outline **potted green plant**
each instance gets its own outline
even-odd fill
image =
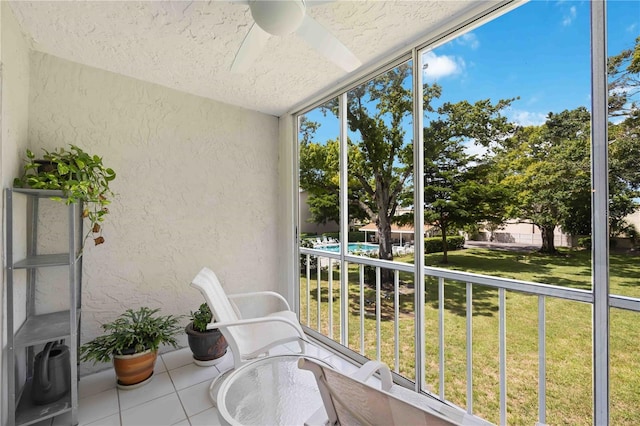
[[[213,318],[212,313],[207,303],[202,303],[197,311],[191,313],[191,322],[186,326],[185,331],[187,335],[189,346],[192,352],[195,365],[208,366],[217,364],[226,352],[228,345],[222,333],[217,329],[207,329],[207,325],[211,323]]]
[[[151,309],[147,307],[141,307],[136,310],[128,309],[113,321],[102,325],[105,334],[94,339],[81,346],[80,351],[80,361],[108,362],[112,359],[118,381],[118,386],[126,389],[146,383],[152,376],[159,346],[165,344],[177,347],[176,335],[181,329],[179,322],[180,318],[172,315],[158,315],[159,309]]]
[[[114,180],[116,175],[112,169],[104,166],[101,157],[87,153],[77,146],[71,144],[69,149],[61,148],[51,151],[44,150],[43,159],[36,159],[35,154],[27,148],[26,153],[27,158],[22,177],[14,179],[14,186],[36,189],[61,190],[65,197],[50,197],[57,201],[64,201],[68,204],[79,202],[83,202],[83,217],[89,218],[90,226],[85,238],[93,237],[95,245],[102,244],[105,240],[102,234],[102,223],[109,212],[107,207],[113,194],[109,186],[110,182]]]

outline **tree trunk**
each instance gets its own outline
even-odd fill
[[[538,227],[541,231],[542,241],[542,246],[540,250],[541,253],[554,254],[557,252],[554,245],[554,235],[555,225],[546,225],[542,226],[538,225]]]
[[[448,261],[448,250],[446,234],[446,228],[442,228],[442,242],[443,254],[442,263],[447,265]]]
[[[376,223],[378,229],[379,243],[379,251],[378,253],[379,259],[393,261],[392,241],[391,234],[391,224],[385,216],[377,220]],[[381,269],[381,283],[388,283],[393,282],[393,270],[389,269]]]
[[[448,222],[444,214],[441,212],[439,221],[438,226],[440,230],[441,234],[441,240],[443,255],[441,263],[448,264],[448,251],[447,238]]]

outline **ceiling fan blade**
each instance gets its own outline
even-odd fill
[[[245,38],[236,55],[230,71],[239,73],[247,70],[252,62],[258,57],[271,35],[266,32],[254,23]]]
[[[341,42],[319,23],[312,18],[307,13],[302,24],[295,32],[315,49],[336,64],[348,72],[354,71],[362,64],[360,60]]]
[[[333,3],[337,0],[305,0],[304,2],[307,7],[321,6],[322,5],[330,3]]]

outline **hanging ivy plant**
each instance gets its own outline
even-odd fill
[[[102,158],[96,155],[91,155],[74,145],[70,145],[69,149],[61,148],[51,151],[44,150],[43,159],[36,159],[35,154],[27,149],[23,175],[14,180],[14,186],[36,189],[55,190],[61,190],[65,197],[51,197],[51,199],[69,204],[83,201],[83,217],[90,221],[90,227],[84,241],[92,235],[95,245],[102,244],[105,240],[102,234],[102,223],[109,212],[108,207],[114,194],[109,187],[109,183],[115,179],[116,173],[110,168],[105,167],[102,162]]]

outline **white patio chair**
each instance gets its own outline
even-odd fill
[[[341,426],[352,425],[468,425],[489,424],[480,419],[425,395],[417,393],[393,383],[390,371],[386,365],[377,361],[370,361],[363,365],[355,374],[348,376],[333,369],[317,363],[313,359],[301,357],[298,361],[299,368],[311,371],[315,376],[322,398],[325,410],[318,410],[305,424],[306,426],[317,425]],[[376,372],[380,372],[381,390],[364,382]]]
[[[227,295],[217,277],[213,271],[204,267],[191,282],[191,286],[197,289],[201,292],[212,312],[214,321],[207,326],[208,329],[218,328],[225,338],[233,354],[235,368],[250,360],[267,353],[271,348],[287,342],[297,342],[300,346],[301,352],[304,353],[304,342],[308,341],[295,314],[290,308],[285,298],[278,293],[267,291]],[[269,308],[274,301],[281,306],[284,310],[273,310],[264,315],[256,316],[255,313],[244,311],[234,301],[239,301],[248,299],[255,305],[259,303],[261,308]]]

